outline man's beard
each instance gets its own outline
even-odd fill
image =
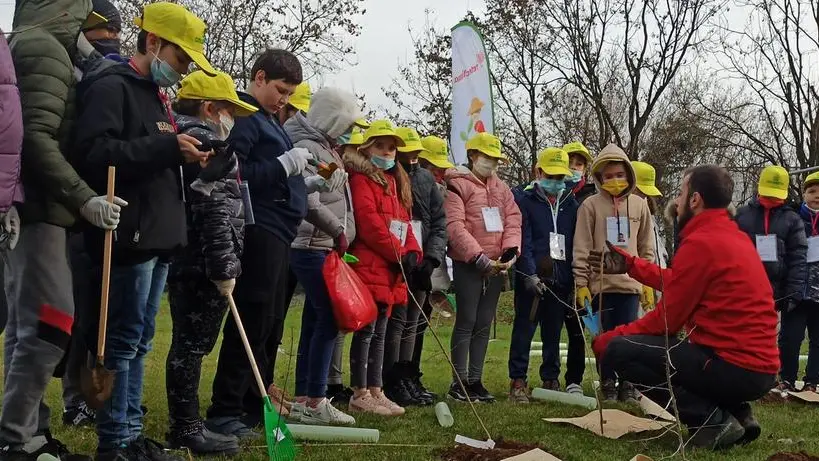
[[[694,216],[694,215],[686,201],[682,211],[678,210],[678,218],[677,222],[678,228],[678,232],[681,232],[683,228],[687,225]]]

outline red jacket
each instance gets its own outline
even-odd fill
[[[396,191],[396,182],[392,174],[383,174],[387,181],[389,191],[368,176],[356,171],[350,171],[349,183],[351,188],[356,227],[356,239],[352,242],[349,252],[359,258],[360,262],[352,267],[368,287],[376,302],[385,304],[390,308],[395,305],[407,305],[407,287],[398,265],[402,258],[409,252],[416,252],[420,262],[422,253],[413,232],[408,212],[399,202]],[[393,220],[405,223],[407,228],[407,234],[404,245],[389,229]]]
[[[772,290],[764,268],[753,244],[723,209],[705,211],[694,217],[682,230],[680,247],[673,260],[673,269],[660,269],[657,265],[631,256],[630,276],[646,285],[663,292],[663,297],[655,309],[637,321],[616,328],[610,338],[615,335],[662,335],[666,332],[664,315],[667,311],[668,332],[675,333],[685,328],[692,343],[710,348],[725,361],[743,368],[762,373],[776,374],[780,367],[777,339],[777,314],[775,310]]]

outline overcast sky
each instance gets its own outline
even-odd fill
[[[485,0],[417,0],[410,2],[406,0],[364,0],[363,4],[367,13],[359,20],[362,26],[361,35],[353,40],[357,54],[356,65],[337,74],[324,76],[324,82],[366,95],[366,99],[371,108],[387,103],[381,88],[389,85],[391,78],[397,74],[397,68],[400,63],[406,63],[412,56],[412,46],[408,28],[409,24],[415,29],[422,28],[426,21],[425,9],[430,9],[430,21],[439,28],[448,29],[457,23],[469,9],[478,12],[483,10]],[[0,0],[0,28],[8,32],[11,28],[14,1],[9,0]]]

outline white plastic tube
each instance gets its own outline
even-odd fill
[[[454,423],[454,419],[449,408],[445,402],[440,402],[435,405],[435,412],[437,419],[439,423],[442,427],[451,427]]]
[[[287,426],[295,440],[301,440],[327,442],[368,443],[377,443],[381,433],[376,429],[321,426],[293,424],[288,424]]]
[[[562,403],[564,404],[578,406],[593,410],[597,408],[597,403],[594,398],[583,395],[573,394],[539,388],[535,388],[532,392],[532,398],[537,400]]]

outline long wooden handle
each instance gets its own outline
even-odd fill
[[[227,295],[229,306],[242,341],[255,378],[261,396],[267,395],[267,392],[255,359],[252,349],[248,340],[237,308],[232,294]]]
[[[105,230],[103,259],[102,280],[100,315],[98,335],[97,356],[99,362],[102,363],[104,359],[108,315],[109,295],[113,234],[113,230]],[[107,194],[107,200],[110,204],[114,202],[115,188],[115,166],[109,166],[108,171]]]

